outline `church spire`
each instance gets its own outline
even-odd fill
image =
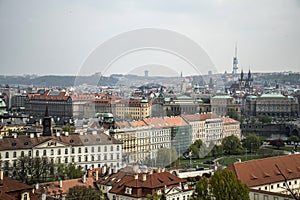
[[[241,71],[241,81],[242,81],[244,76],[243,69]]]
[[[49,116],[48,109],[48,102],[46,105],[45,113],[45,117],[48,117]]]
[[[249,68],[248,77],[249,81],[251,78],[251,72]]]

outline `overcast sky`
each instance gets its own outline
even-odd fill
[[[0,0],[0,74],[56,74],[60,75],[64,74],[73,75],[77,74],[88,57],[97,47],[114,36],[124,32],[142,28],[155,28],[172,30],[184,35],[197,43],[203,48],[210,58],[218,72],[232,72],[232,59],[236,42],[238,46],[239,70],[258,72],[265,71],[300,71],[300,0],[195,0],[185,1],[170,0],[102,1],[96,0],[92,1],[60,0],[30,1]],[[147,52],[140,52],[119,60],[113,65],[109,73],[128,73],[129,66],[139,67],[154,63],[159,65],[163,65],[169,68],[178,67],[187,75],[193,73],[179,61],[163,53],[158,55]],[[161,57],[172,61],[165,63]]]

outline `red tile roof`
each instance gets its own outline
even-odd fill
[[[24,183],[20,182],[4,176],[2,181],[1,179],[0,182],[0,199],[3,200],[16,200],[20,199],[19,194],[20,196],[20,192],[26,191],[29,193],[30,197],[31,200],[35,200],[39,199],[32,193],[33,186],[28,185]]]
[[[240,122],[229,117],[223,117],[223,123],[226,124],[233,124],[238,123]]]
[[[167,117],[163,119],[171,126],[188,126],[188,124],[182,117],[178,116],[174,117]]]
[[[50,182],[39,184],[39,188],[36,192],[36,193],[41,194],[45,192],[49,195],[51,196],[55,196],[57,194],[64,194],[68,193],[69,189],[75,186],[86,186],[86,187],[90,186],[95,188],[94,183],[94,179],[92,178],[86,178],[86,182],[84,183],[81,178],[77,179],[65,180],[62,181],[62,187],[59,187],[59,181],[51,182]]]
[[[28,94],[28,98],[31,100],[43,100],[48,101],[46,100],[51,101],[66,101],[70,98],[71,98],[66,92],[62,91],[57,92],[57,95],[56,92],[53,96],[50,90],[45,90],[44,93]]]
[[[144,121],[144,122],[149,125],[153,127],[154,128],[158,128],[158,129],[162,128],[166,128],[171,126],[162,118],[146,118],[142,120]]]
[[[206,113],[208,114],[196,114],[182,115],[182,117],[186,120],[190,122],[201,121],[208,119],[217,118],[218,118],[218,116],[214,114],[210,113]]]
[[[147,194],[153,194],[156,190],[160,189],[163,191],[165,187],[169,187],[182,185],[181,186],[183,191],[184,190],[192,190],[193,189],[189,187],[186,189],[182,186],[186,183],[186,180],[178,177],[168,172],[162,172],[160,173],[147,174],[143,173],[137,174],[132,174],[124,176],[117,184],[115,184],[109,192],[115,194],[130,196],[137,197],[146,197]],[[127,187],[132,188],[132,193],[127,195],[125,191]],[[144,176],[146,178],[143,180]]]
[[[106,133],[103,133],[99,134],[94,134],[96,135],[90,134],[83,135],[75,134],[70,134],[67,136],[63,135],[57,136],[54,135],[50,136],[42,136],[30,138],[29,136],[25,135],[20,135],[15,138],[10,136],[11,137],[3,137],[0,141],[0,150],[7,150],[30,149],[36,146],[45,142],[51,141],[55,141],[63,143],[69,145],[77,146],[86,145],[90,145],[111,144],[122,144],[122,142],[112,137],[105,134]]]
[[[300,154],[293,154],[289,155],[260,159],[247,161],[245,162],[236,162],[227,168],[232,171],[236,174],[236,177],[244,183],[251,187],[269,184],[277,182],[281,182],[285,180],[284,179],[281,172],[289,179],[300,179]],[[276,164],[278,167],[277,169]]]
[[[135,128],[140,127],[144,127],[148,126],[143,120],[140,120],[136,121],[120,121],[116,122],[116,126],[119,128],[131,128],[129,127]]]

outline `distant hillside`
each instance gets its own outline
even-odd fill
[[[271,83],[275,83],[276,82],[280,84],[295,85],[300,85],[300,74],[298,73],[266,73],[259,77],[260,79]]]
[[[93,84],[98,83],[98,85],[105,86],[111,86],[115,85],[118,80],[118,79],[110,77],[101,77],[97,75],[85,76],[78,76],[80,77],[72,76],[59,76],[55,75],[39,76],[6,76],[0,75],[0,84],[3,85],[17,86],[20,85],[34,86],[45,87],[66,87],[73,86],[75,82],[75,79],[77,84],[85,84],[89,85],[90,84],[95,85]]]

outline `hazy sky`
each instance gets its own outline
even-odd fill
[[[175,31],[188,37],[200,45],[207,53],[218,72],[232,71],[232,59],[236,42],[238,46],[239,69],[258,71],[300,71],[300,0],[180,0],[136,0],[104,1],[48,0],[42,1],[38,0],[34,1],[0,0],[0,74],[77,74],[85,61],[94,50],[101,44],[114,36],[124,32],[142,28],[157,28]],[[139,67],[154,63],[171,68],[175,66],[186,75],[192,73],[185,64],[165,53],[159,54],[155,53],[150,55],[144,52],[133,54],[114,63],[109,73],[129,73],[129,66]]]

